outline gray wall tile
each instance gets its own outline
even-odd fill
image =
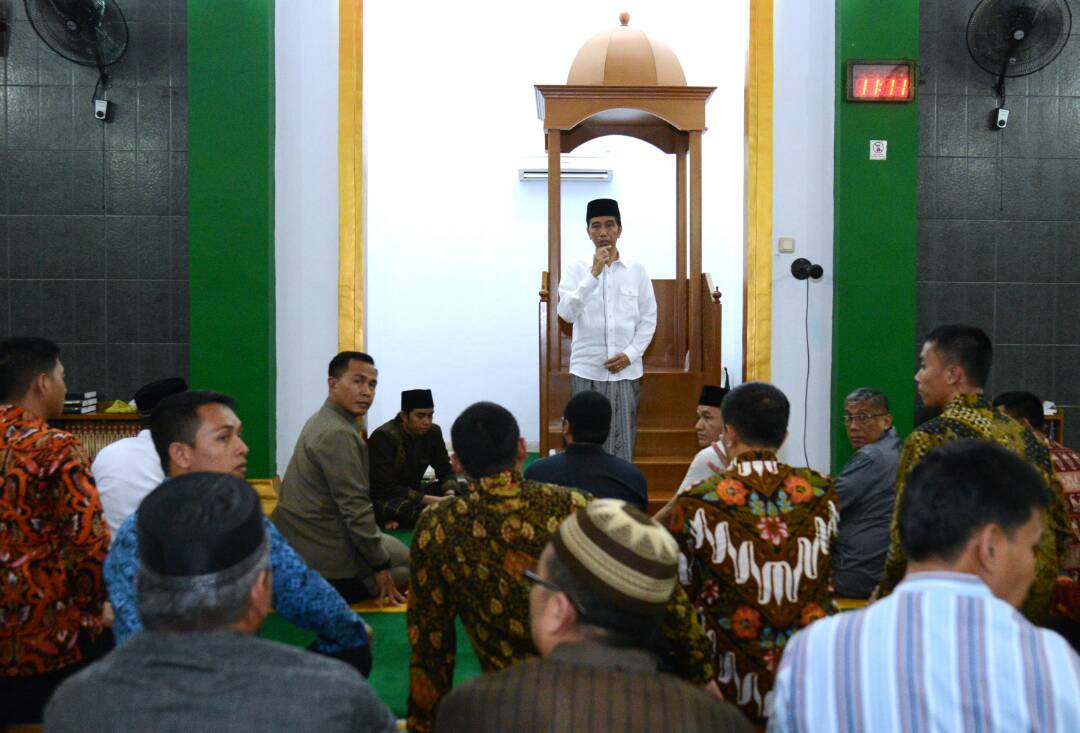
[[[994,342],[1000,344],[1054,344],[1056,334],[1053,289],[1037,285],[1015,284],[998,284],[995,291],[995,320],[997,327],[991,333]]]
[[[996,281],[1001,282],[1032,283],[1050,283],[1058,281],[1057,259],[1059,228],[1055,222],[1024,222],[1020,223],[996,222],[992,225],[998,230]]]
[[[9,260],[8,262],[9,248],[8,230],[9,228],[8,217],[5,215],[0,215],[0,281],[9,277]]]
[[[0,279],[0,334],[4,337],[14,335],[11,330],[10,317],[10,308],[9,295],[11,287],[11,281],[4,279]]]
[[[16,280],[9,280],[10,284],[9,297],[10,303],[11,335],[39,335],[45,333],[41,297],[41,280]]]
[[[138,91],[138,103],[137,148],[142,151],[170,149],[170,90],[166,87],[141,87]]]

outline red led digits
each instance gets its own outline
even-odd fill
[[[850,82],[848,98],[854,101],[881,101],[902,102],[911,100],[911,67],[907,64],[861,63],[853,63],[849,68]]]

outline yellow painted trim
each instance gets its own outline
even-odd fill
[[[279,477],[276,476],[271,479],[247,479],[248,482],[256,492],[259,497],[262,508],[265,515],[269,516],[276,507],[278,500],[278,491],[281,482]]]
[[[747,195],[744,294],[744,379],[768,381],[771,375],[772,233],[773,133],[773,0],[750,0],[750,41],[746,95],[746,189]]]
[[[363,223],[362,98],[363,63],[362,54],[362,0],[339,0],[339,127],[338,142],[339,164],[339,217],[338,342],[339,350],[362,350],[364,343],[364,285],[365,281]]]

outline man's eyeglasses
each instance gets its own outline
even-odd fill
[[[855,414],[845,414],[843,417],[843,421],[845,425],[854,423],[859,424],[864,424],[875,418],[889,414],[887,413],[877,413],[873,414],[863,413],[859,413]]]
[[[566,591],[554,584],[541,578],[538,574],[529,569],[525,569],[522,574],[526,580],[542,587],[552,592],[558,593],[562,593],[567,596],[571,603],[577,611],[580,617],[584,617],[586,614],[584,607]]]

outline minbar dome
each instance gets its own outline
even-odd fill
[[[620,16],[621,26],[596,35],[583,45],[572,64],[567,81],[568,85],[641,86],[687,86],[681,63],[667,45],[649,38],[641,31],[628,27],[629,14],[624,12]]]

